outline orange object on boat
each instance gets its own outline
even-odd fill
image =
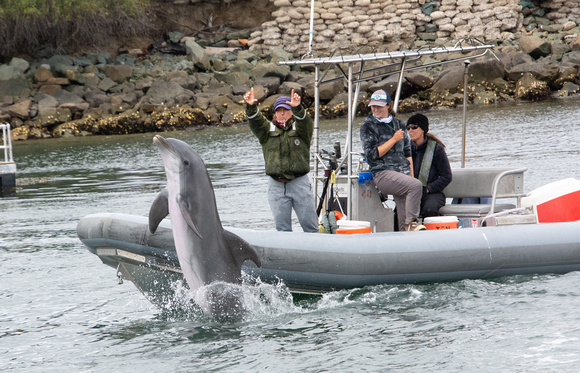
[[[433,230],[452,229],[456,229],[458,225],[458,220],[456,216],[440,216],[438,217],[429,217],[424,219],[423,224],[427,230]]]
[[[338,227],[335,234],[355,234],[372,233],[370,223],[366,221],[339,220],[337,221]]]

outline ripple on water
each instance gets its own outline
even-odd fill
[[[573,372],[580,370],[579,272],[556,276],[514,276],[491,281],[473,280],[437,284],[387,285],[332,292],[323,296],[291,296],[283,284],[271,285],[248,281],[243,296],[250,312],[239,322],[221,323],[200,314],[196,308],[190,308],[187,291],[160,310],[152,304],[128,281],[118,286],[115,269],[104,265],[84,248],[76,236],[76,224],[82,216],[100,212],[120,212],[147,216],[151,202],[165,184],[164,170],[150,134],[141,135],[62,139],[16,143],[13,153],[18,165],[18,188],[14,196],[0,199],[0,364],[5,370],[28,371],[236,371],[485,371],[499,370],[514,372],[546,371]],[[527,167],[526,191],[560,178],[580,175],[578,99],[541,103],[476,107],[468,110],[467,166]],[[267,184],[260,145],[245,126],[165,133],[188,142],[203,156],[214,184],[218,208],[224,225],[246,228],[272,229],[272,220],[266,196]],[[461,109],[429,110],[430,130],[445,143],[453,167],[461,166]],[[335,141],[341,141],[344,151],[343,120],[321,121],[320,147],[331,150]],[[357,131],[363,118],[357,118],[353,143],[354,151],[361,151]]]

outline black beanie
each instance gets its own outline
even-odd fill
[[[424,132],[426,135],[429,129],[429,124],[428,119],[425,115],[418,113],[410,117],[407,122],[407,125],[415,124],[419,126]]]

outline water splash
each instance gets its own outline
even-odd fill
[[[183,279],[170,281],[168,286],[160,286],[157,291],[144,292],[145,296],[161,310],[161,317],[166,319],[179,320],[200,321],[204,319],[211,319],[228,322],[243,321],[274,317],[288,313],[304,312],[302,308],[293,303],[293,297],[286,285],[281,282],[275,284],[265,283],[258,278],[254,278],[244,273],[242,285],[219,282],[213,283],[202,287],[193,293]],[[209,308],[219,311],[216,317],[207,316],[200,305],[210,301]],[[231,299],[239,299],[240,304],[232,304]]]

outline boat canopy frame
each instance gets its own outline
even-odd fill
[[[497,59],[492,50],[496,46],[484,43],[472,37],[457,41],[453,47],[428,47],[415,50],[391,51],[364,53],[358,53],[350,55],[337,55],[336,52],[328,56],[318,57],[307,57],[313,54],[308,53],[298,60],[279,61],[279,65],[298,66],[314,66],[315,70],[314,93],[314,126],[313,143],[314,165],[313,172],[315,181],[314,186],[314,195],[318,196],[318,181],[322,181],[325,177],[319,175],[320,168],[325,169],[323,161],[320,155],[319,127],[320,117],[320,86],[338,80],[346,80],[348,89],[347,116],[347,132],[345,145],[346,155],[339,163],[337,179],[347,180],[347,217],[352,216],[352,204],[353,182],[359,176],[354,174],[353,155],[352,142],[353,129],[360,92],[361,83],[366,81],[384,78],[395,74],[399,75],[396,92],[393,99],[395,113],[398,108],[404,76],[405,72],[463,61],[465,66],[464,83],[464,99],[462,164],[464,168],[465,150],[465,111],[467,100],[466,84],[468,76],[467,72],[471,59],[483,57],[490,52]],[[445,60],[422,64],[418,64],[424,57],[456,53],[463,55]],[[335,67],[341,75],[327,78],[328,72]],[[340,174],[345,162],[347,166],[347,175]],[[366,68],[365,65],[370,62],[374,62],[373,66]]]

